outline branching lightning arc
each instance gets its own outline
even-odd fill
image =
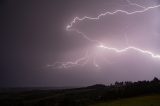
[[[151,6],[149,7],[145,7],[135,3],[133,3],[129,0],[126,0],[129,5],[137,6],[138,7],[142,9],[138,11],[129,12],[124,10],[116,10],[112,12],[108,12],[108,11],[104,13],[99,14],[97,17],[93,17],[85,16],[81,18],[77,17],[74,18],[69,25],[66,26],[66,30],[69,31],[73,31],[79,34],[84,38],[89,41],[92,42],[96,43],[97,45],[96,47],[107,50],[118,53],[121,53],[126,52],[130,50],[134,50],[144,55],[147,55],[151,57],[152,58],[160,59],[160,54],[156,54],[148,50],[144,50],[133,46],[129,46],[125,48],[121,49],[118,49],[114,47],[110,47],[103,45],[104,44],[100,41],[93,39],[89,37],[85,34],[82,32],[78,30],[73,28],[74,24],[81,21],[88,20],[100,20],[100,18],[108,15],[113,15],[119,13],[125,13],[126,15],[130,15],[143,13],[153,9],[159,8],[160,6],[160,5]],[[86,64],[88,63],[86,62],[88,62],[90,58],[89,51],[87,51],[84,56],[74,61],[62,62],[55,62],[54,64],[50,65],[47,66],[50,67],[54,69],[65,69],[80,65],[82,66]],[[99,66],[96,62],[96,61],[95,57],[91,58],[93,59],[93,64],[95,67],[99,67]]]

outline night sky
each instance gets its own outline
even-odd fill
[[[160,59],[156,59],[133,50],[123,53],[117,53],[110,51],[97,49],[97,43],[91,42],[83,37],[79,34],[73,31],[66,31],[66,26],[71,23],[75,17],[83,17],[85,16],[96,17],[101,13],[108,11],[112,12],[118,9],[130,12],[142,10],[142,8],[130,4],[125,0],[2,0],[0,3],[0,10],[1,40],[0,38],[1,46],[1,50],[0,87],[19,87],[54,86],[86,86],[99,83],[108,84],[118,81],[125,81],[150,80],[154,77],[160,78]],[[160,54],[160,7],[155,9],[149,10],[143,13],[128,15],[124,13],[118,13],[114,15],[107,15],[102,17],[98,20],[88,20],[80,21],[74,24],[73,27],[86,34],[89,38],[103,42],[106,46],[122,49],[129,46],[134,46],[144,50],[148,50],[156,54]],[[90,57],[85,65],[76,65],[67,69],[63,68],[59,69],[60,68],[48,67],[58,62],[63,62],[74,61],[84,56],[87,50],[90,56]],[[160,5],[160,0],[129,0],[145,7],[148,7],[156,5]],[[99,66],[98,68],[94,66],[95,61]]]

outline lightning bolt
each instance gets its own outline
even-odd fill
[[[160,6],[160,5],[159,5],[148,7],[141,6],[135,3],[132,3],[128,0],[126,1],[131,5],[133,5],[143,8],[142,10],[130,12],[122,10],[116,10],[113,12],[108,12],[102,13],[96,17],[93,17],[85,16],[81,18],[77,17],[74,18],[73,21],[72,20],[70,24],[66,26],[66,30],[69,31],[70,31],[70,28],[72,28],[74,24],[78,22],[79,21],[83,21],[87,19],[90,20],[98,20],[102,17],[108,15],[113,15],[117,13],[124,13],[128,15],[136,14],[139,13],[143,13],[149,10],[156,9],[154,8],[159,8]]]
[[[126,52],[129,50],[134,50],[143,54],[146,54],[152,57],[152,58],[156,58],[160,59],[160,55],[152,53],[152,52],[145,50],[140,49],[133,46],[129,46],[129,47],[123,49],[119,49],[111,47],[108,47],[104,45],[101,45],[97,46],[97,47],[109,50],[113,51],[117,53],[121,53]]]
[[[85,56],[78,59],[74,61],[64,62],[55,62],[55,63],[51,65],[47,65],[47,67],[49,67],[53,69],[67,69],[78,65],[83,66],[86,64],[87,64],[88,60],[89,62],[89,57],[88,50],[85,54]]]
[[[135,6],[145,9],[146,7],[140,5],[135,3],[133,3],[129,0],[125,0],[129,3],[127,4]]]
[[[97,46],[96,47],[107,50],[112,51],[117,53],[121,53],[126,52],[130,50],[133,50],[139,52],[139,53],[148,55],[153,58],[160,59],[160,55],[158,54],[156,54],[148,50],[144,50],[133,46],[129,46],[123,49],[118,49],[113,47],[109,47],[104,45],[103,44],[102,42],[91,38],[87,36],[87,35],[80,31],[74,28],[73,29],[74,24],[77,24],[75,23],[80,22],[86,20],[98,20],[102,17],[106,16],[107,15],[114,15],[118,13],[123,13],[127,15],[130,15],[143,13],[153,9],[159,8],[160,6],[160,5],[153,6],[147,7],[142,6],[138,4],[134,3],[129,0],[126,0],[129,5],[135,6],[141,8],[141,10],[130,12],[123,10],[116,10],[112,12],[108,12],[108,11],[104,13],[99,14],[97,17],[93,17],[85,16],[81,18],[77,17],[74,18],[69,25],[66,26],[66,30],[68,31],[72,31],[77,33],[78,34],[79,34],[85,39],[91,42],[97,43],[99,45]],[[79,65],[84,66],[89,60],[91,55],[89,55],[89,52],[86,52],[85,56],[82,57],[74,61],[62,62],[57,62],[52,65],[47,65],[47,66],[52,68],[55,69],[67,69],[72,67],[79,66]],[[99,65],[97,64],[95,56],[93,58],[93,64],[95,67],[99,67]]]

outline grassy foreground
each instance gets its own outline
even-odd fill
[[[99,103],[94,105],[90,105],[93,106],[160,106],[160,94],[158,95],[159,94],[155,95],[145,96],[130,98],[117,100],[110,102]]]

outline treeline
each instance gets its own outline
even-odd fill
[[[104,89],[105,93],[102,95],[101,99],[108,100],[122,98],[137,96],[142,95],[152,94],[156,93],[160,93],[160,81],[159,79],[155,77],[153,80],[149,81],[141,81],[133,82],[129,81],[123,82],[115,82],[115,84],[114,85],[106,86],[104,87],[105,91]],[[100,85],[101,87],[103,86],[101,85]]]
[[[131,97],[143,95],[154,94],[160,93],[160,81],[159,79],[155,77],[153,80],[149,81],[142,81],[132,82],[128,81],[124,82],[115,82],[115,84],[112,84],[108,86],[101,84],[99,84],[82,88],[71,89],[61,90],[37,90],[24,92],[10,93],[0,93],[0,106],[85,106],[91,104],[97,103],[98,102],[115,100],[118,99]]]

